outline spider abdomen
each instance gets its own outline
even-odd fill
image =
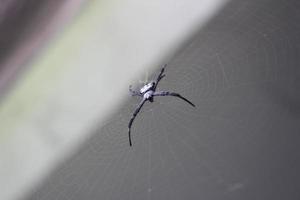
[[[151,82],[145,85],[140,89],[140,93],[142,94],[152,89],[153,89],[155,83],[153,82]]]

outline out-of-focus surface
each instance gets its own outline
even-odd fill
[[[20,10],[10,20],[14,21],[15,27],[7,21],[7,25],[17,32],[11,35],[6,32],[3,36],[10,38],[2,57],[1,63],[0,90],[1,94],[0,115],[1,124],[0,129],[0,199],[8,200],[13,199],[23,199],[30,189],[36,189],[47,174],[76,150],[77,146],[87,139],[97,127],[103,125],[112,112],[117,112],[119,107],[128,98],[128,85],[140,72],[150,71],[150,67],[161,65],[161,60],[168,61],[170,56],[193,32],[203,26],[227,1],[223,0],[191,0],[181,1],[165,0],[146,1],[134,0],[89,1],[85,4],[83,0],[58,2],[50,1],[33,1],[20,1]],[[4,87],[5,95],[1,95]]]
[[[178,52],[170,62],[166,70],[166,76],[159,86],[160,89],[177,91],[191,100],[197,105],[196,109],[175,98],[156,98],[154,104],[146,104],[134,123],[133,130],[133,148],[128,147],[127,124],[131,114],[139,100],[135,98],[128,98],[120,110],[109,120],[105,126],[93,131],[94,135],[85,144],[76,155],[64,162],[28,199],[36,200],[67,199],[156,199],[231,199],[242,200],[265,199],[280,200],[285,199],[296,200],[300,198],[299,170],[300,166],[299,136],[300,124],[299,62],[300,26],[299,0],[258,0],[244,1],[234,0],[229,4],[204,28],[199,31],[193,39]]]
[[[40,121],[47,122],[46,116],[51,117],[51,112],[45,113],[47,105],[49,110],[52,109],[50,104],[43,100],[51,95],[50,87],[57,89],[55,77],[59,74],[53,65],[54,59],[43,60],[53,66],[44,66],[35,63],[42,54],[45,47],[51,41],[68,25],[73,17],[76,16],[84,2],[84,0],[65,1],[29,0],[8,1],[0,0],[0,40],[1,44],[0,57],[0,163],[0,199],[15,199],[25,194],[26,189],[28,190],[36,181],[42,177],[45,173],[54,163],[53,155],[60,152],[62,154],[64,153],[54,145],[49,145],[56,135],[49,133],[49,128]],[[49,86],[49,82],[55,83]],[[39,130],[38,126],[44,126]]]
[[[0,101],[2,101],[6,93],[15,83],[19,77],[20,74],[25,71],[26,67],[35,56],[38,56],[41,49],[53,36],[56,33],[75,15],[82,4],[85,0],[75,0],[71,3],[64,0],[60,1],[36,0],[10,0],[12,1],[0,0],[0,31],[1,29],[0,38],[1,47],[0,54]]]

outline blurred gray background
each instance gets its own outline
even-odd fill
[[[132,97],[128,97],[121,108],[110,117],[103,127],[95,127],[92,135],[77,153],[63,163],[35,189],[27,199],[35,200],[126,199],[130,200],[137,199],[229,199],[242,200],[265,199],[280,200],[284,199],[295,200],[300,199],[300,160],[299,142],[300,124],[300,74],[299,65],[300,25],[299,0],[259,0],[243,1],[233,0],[224,8],[204,27],[182,46],[168,63],[165,77],[159,85],[159,89],[179,92],[197,105],[196,110],[184,102],[171,97],[156,98],[153,104],[146,104],[134,123],[132,131],[133,147],[128,146],[127,125],[132,113],[140,99]],[[141,81],[137,80],[134,86],[141,86]],[[149,74],[154,77],[158,69]]]

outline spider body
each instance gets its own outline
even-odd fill
[[[143,97],[143,99],[150,100],[148,101],[153,102],[153,96],[154,92],[155,82],[151,82],[143,86],[140,90],[140,95],[144,96]]]
[[[148,83],[141,88],[139,92],[132,90],[131,86],[129,86],[129,90],[132,96],[138,96],[142,97],[142,100],[139,105],[138,105],[131,118],[128,125],[128,130],[129,142],[130,146],[132,146],[131,137],[131,127],[133,123],[134,120],[144,104],[147,101],[153,102],[155,96],[172,96],[177,97],[185,101],[191,105],[191,106],[195,107],[195,105],[184,97],[177,93],[165,91],[162,91],[156,92],[156,88],[159,82],[165,75],[163,74],[166,66],[165,64],[163,68],[162,68],[160,73],[155,81]]]

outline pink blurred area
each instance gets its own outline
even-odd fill
[[[8,91],[12,89],[17,80],[24,71],[30,69],[30,63],[35,57],[39,55],[38,52],[50,42],[57,34],[62,32],[67,25],[76,15],[86,0],[74,0],[70,1],[66,0],[55,1],[49,0],[0,0],[0,41],[1,45],[0,54],[0,102]]]

